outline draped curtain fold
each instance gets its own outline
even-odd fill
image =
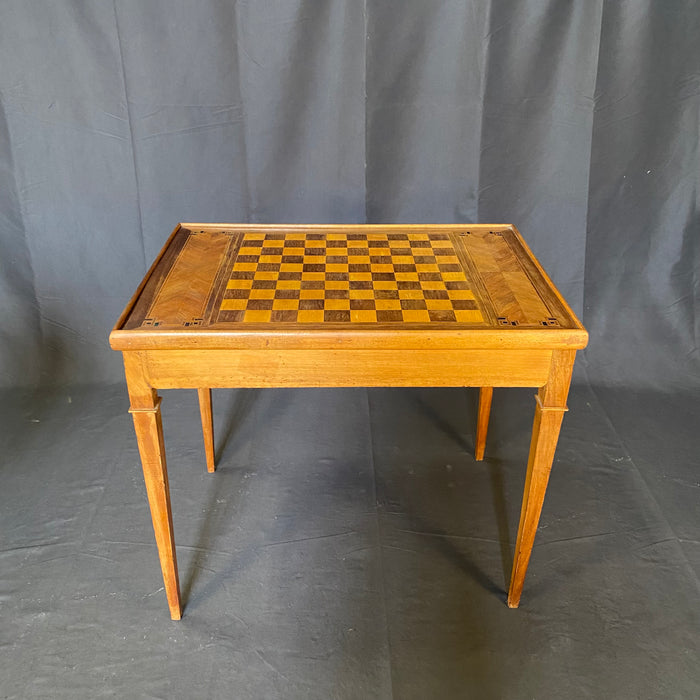
[[[0,385],[121,381],[120,360],[107,345],[108,330],[172,227],[179,221],[334,222],[511,222],[517,225],[592,333],[586,364],[591,382],[671,388],[700,384],[698,299],[700,149],[700,7],[695,0],[439,0],[287,0],[283,2],[132,0],[87,4],[74,0],[7,1],[0,13]]]

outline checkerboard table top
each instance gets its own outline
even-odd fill
[[[477,323],[484,321],[449,234],[355,233],[244,233],[220,306],[218,319],[225,322],[289,322],[306,323],[347,322],[357,323],[398,322],[416,323],[451,322]]]
[[[426,330],[431,331],[524,330],[584,330],[512,225],[357,225],[297,226],[236,224],[181,224],[176,228],[121,317],[112,335],[113,346],[120,333],[153,337],[178,334],[310,332],[328,330],[379,331]]]

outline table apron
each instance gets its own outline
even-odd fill
[[[446,386],[539,387],[547,382],[553,350],[540,348],[517,349],[419,349],[401,350],[389,349],[219,350],[213,349],[189,350],[156,350],[132,351],[139,357],[144,380],[155,389],[183,388],[292,387],[409,386]]]

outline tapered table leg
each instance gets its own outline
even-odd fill
[[[479,397],[478,418],[476,435],[475,460],[479,461],[483,460],[487,435],[493,392],[493,387],[481,387]]]
[[[203,433],[207,470],[212,474],[215,470],[215,456],[214,445],[213,422],[212,400],[211,389],[207,388],[199,388],[198,393]]]
[[[181,617],[181,608],[179,583],[167,470],[160,407],[160,399],[154,390],[145,386],[138,372],[138,363],[128,360],[125,352],[125,361],[131,406],[129,411],[133,417],[135,429],[153,525],[171,618],[178,621]]]
[[[554,350],[547,384],[540,389],[536,397],[536,406],[519,527],[516,543],[515,554],[507,602],[509,607],[514,608],[518,607],[540,516],[563,417],[565,411],[575,352],[568,350]]]

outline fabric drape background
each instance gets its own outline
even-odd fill
[[[0,0],[0,698],[140,698],[270,700],[609,698],[700,698],[700,480],[699,476],[700,334],[700,0]],[[495,390],[485,460],[473,460],[478,391],[474,388],[221,389],[213,392],[217,472],[206,473],[196,391],[163,391],[163,425],[184,616],[177,624],[168,615],[120,356],[108,344],[108,332],[177,222],[486,222],[515,224],[588,328],[591,344],[579,356],[521,605],[513,611],[505,605],[520,511],[534,407],[532,388]]]
[[[700,384],[699,267],[700,7],[695,0],[475,0],[471,2],[410,0],[287,0],[283,2],[134,0],[99,3],[5,0],[0,7],[0,376],[1,386],[122,381],[121,358],[108,348],[107,333],[148,266],[177,221],[274,222],[513,222],[590,329],[591,342],[580,365],[593,383],[671,389]]]

